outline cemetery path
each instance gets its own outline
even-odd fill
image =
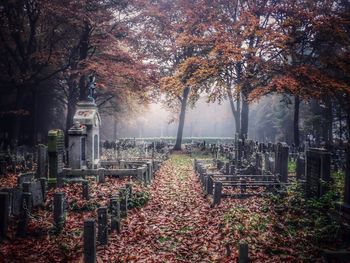
[[[149,203],[144,207],[129,214],[127,219],[123,223],[122,234],[111,236],[109,246],[98,253],[102,260],[114,258],[118,261],[127,262],[207,262],[218,261],[223,262],[227,261],[225,247],[221,232],[223,219],[222,209],[210,208],[210,203],[204,199],[198,180],[193,170],[191,160],[187,155],[174,154],[164,164],[156,174],[156,177],[151,187],[151,197]]]

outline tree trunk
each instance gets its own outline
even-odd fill
[[[323,113],[325,121],[324,125],[323,126],[323,138],[327,145],[331,144],[333,141],[332,135],[333,131],[332,126],[333,122],[332,109],[332,102],[330,98],[327,98],[325,102],[325,107]]]
[[[74,83],[73,81],[69,81],[68,85],[69,85],[68,89],[67,108],[66,124],[65,131],[65,143],[68,148],[68,131],[73,125],[73,119],[75,111],[75,108],[77,100],[77,94],[75,91],[76,88]]]
[[[249,104],[247,99],[247,95],[243,93],[242,94],[242,103],[241,120],[241,127],[240,138],[247,138],[248,132],[249,111]]]
[[[34,86],[32,89],[33,104],[32,107],[32,126],[31,142],[32,146],[35,146],[37,143],[38,120],[38,90],[37,86]]]
[[[177,134],[176,143],[174,147],[174,150],[181,150],[181,146],[182,142],[183,131],[185,119],[186,110],[188,98],[190,92],[190,88],[188,87],[186,87],[183,91],[183,95],[181,103],[181,108],[179,120],[179,124]]]
[[[17,147],[18,143],[20,127],[21,127],[21,121],[22,117],[21,114],[15,113],[12,127],[11,146],[14,150]],[[17,87],[16,102],[15,100],[14,110],[17,111],[21,109],[22,108],[23,98],[24,96],[23,91],[23,87]]]
[[[294,139],[294,143],[296,147],[299,147],[300,143],[300,139],[299,124],[299,117],[300,103],[300,99],[298,95],[297,94],[294,98],[294,120],[293,125]]]
[[[241,108],[240,103],[240,94],[238,97],[236,101],[236,107],[235,104],[234,99],[232,95],[231,90],[228,90],[227,92],[230,104],[231,111],[233,115],[235,122],[236,135],[240,133],[240,126],[241,122],[240,115]]]
[[[88,56],[89,48],[89,39],[91,30],[90,26],[88,22],[85,22],[84,27],[84,29],[81,36],[79,48],[79,61],[85,60]],[[86,100],[87,98],[87,92],[86,77],[87,76],[83,75],[80,77],[79,84],[79,92],[80,92],[79,96],[79,100]]]

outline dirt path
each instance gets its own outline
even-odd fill
[[[150,201],[146,206],[132,213],[124,223],[121,235],[111,235],[109,248],[100,250],[98,254],[102,259],[113,258],[119,262],[202,262],[225,261],[226,250],[220,232],[220,222],[222,222],[223,214],[219,209],[210,208],[209,202],[204,199],[198,180],[193,170],[191,160],[188,156],[175,154],[161,167],[152,185]]]

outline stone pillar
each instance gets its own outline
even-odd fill
[[[84,263],[96,263],[97,258],[96,257],[96,229],[95,222],[93,219],[89,219],[85,221],[84,222]]]

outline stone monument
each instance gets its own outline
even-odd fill
[[[69,166],[74,169],[89,168],[98,168],[100,156],[100,137],[99,130],[101,123],[101,119],[98,110],[98,108],[93,97],[95,88],[94,77],[90,76],[89,79],[89,94],[86,101],[81,101],[77,103],[76,110],[73,120],[74,126],[69,131]]]

